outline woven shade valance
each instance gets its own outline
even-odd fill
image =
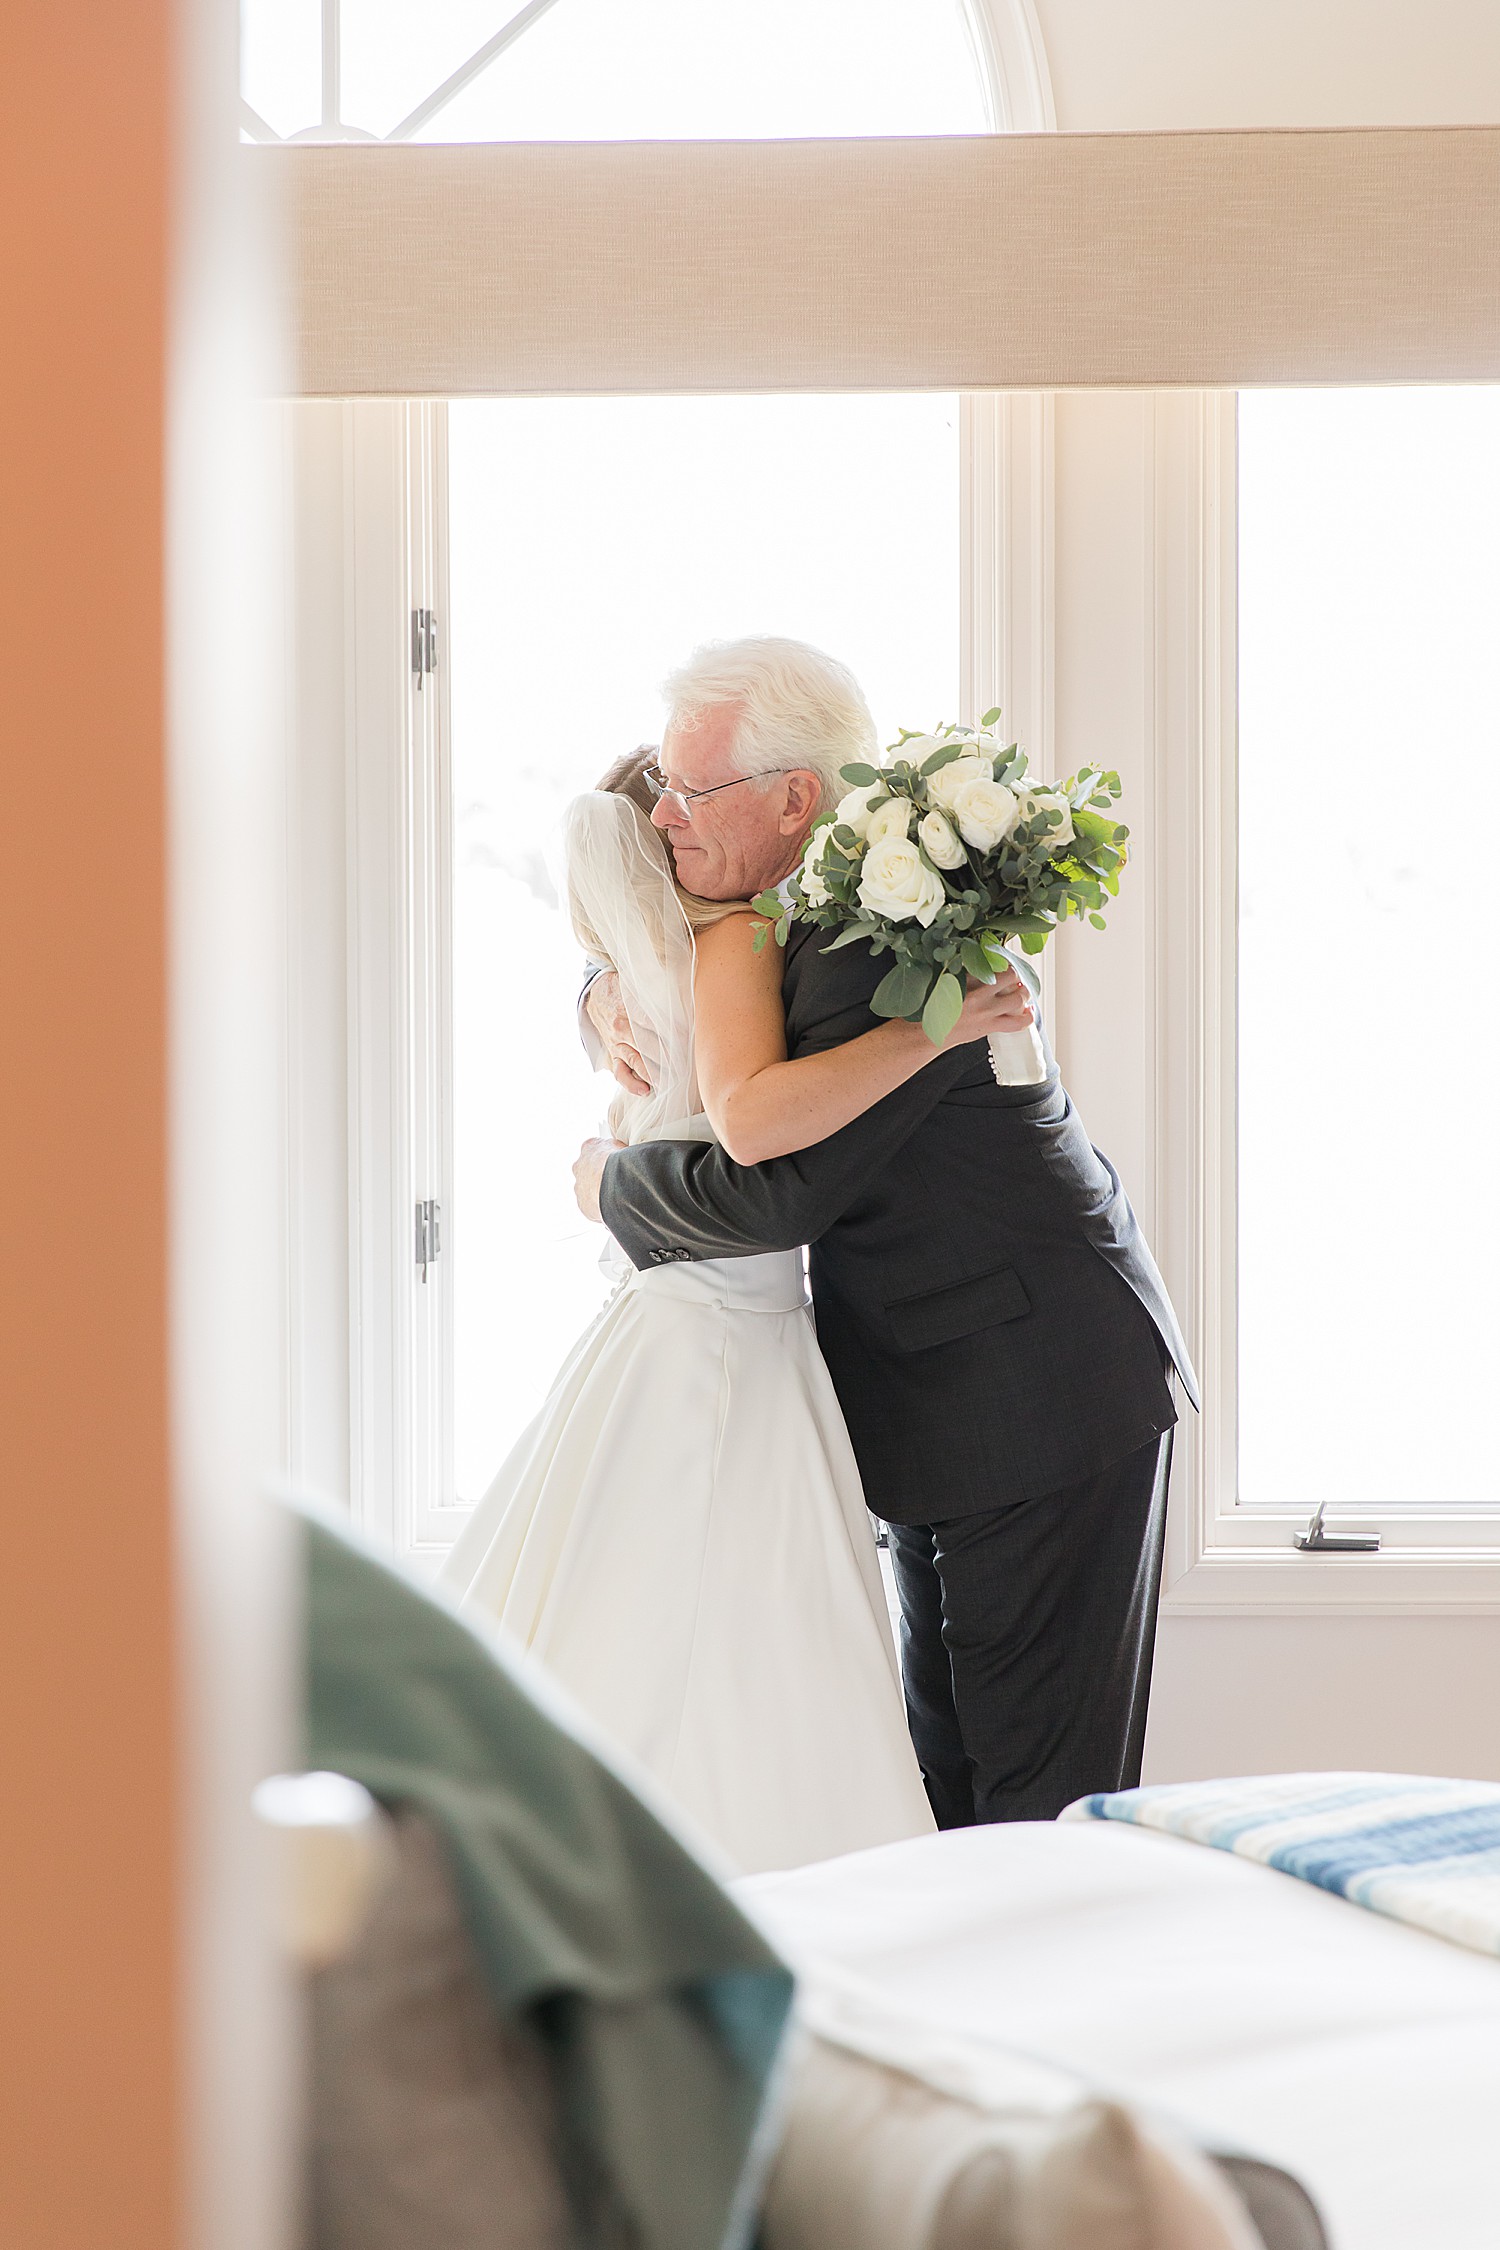
[[[652,391],[1197,386],[1500,379],[1500,126],[1444,129],[1228,132],[786,142],[310,147],[245,151],[245,161],[275,184],[293,241],[298,387],[304,395],[459,395]]]

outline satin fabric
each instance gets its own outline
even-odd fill
[[[443,1567],[443,1587],[537,1657],[616,1745],[640,1764],[735,1866],[746,1873],[794,1866],[932,1830],[933,1822],[905,1724],[899,1675],[871,1527],[845,1425],[814,1336],[800,1252],[621,1271],[614,1296],[568,1357],[544,1406],[505,1462]]]

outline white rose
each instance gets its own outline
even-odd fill
[[[942,881],[923,861],[914,843],[897,838],[890,838],[871,846],[865,858],[858,887],[859,901],[870,912],[896,922],[914,918],[924,927],[929,926],[946,899]]]
[[[928,813],[919,824],[918,835],[929,856],[939,868],[954,869],[964,864],[966,856],[963,845],[945,814],[935,810]]]
[[[914,807],[910,800],[900,796],[892,796],[875,808],[869,819],[868,840],[871,845],[894,838],[904,839],[909,835]]]
[[[871,821],[870,802],[873,784],[849,792],[838,803],[832,816],[834,823],[849,826],[862,841],[868,836]]]
[[[928,778],[928,790],[933,803],[951,815],[955,810],[957,793],[971,783],[981,780],[988,782],[993,781],[993,766],[989,759],[966,753],[951,761]]]
[[[817,864],[825,844],[831,834],[833,822],[825,822],[814,830],[806,846],[799,874],[799,879],[803,897],[810,906],[821,906],[829,903],[830,894]]]
[[[1050,849],[1059,849],[1074,840],[1075,832],[1069,804],[1065,798],[1055,792],[1042,791],[1021,793],[1021,818],[1031,820],[1044,813],[1056,811],[1063,815],[1060,824],[1051,826],[1046,832],[1045,839]]]
[[[990,851],[1009,834],[1019,818],[1020,808],[1017,798],[1007,786],[987,777],[967,780],[955,794],[950,809],[960,834],[968,844],[981,851]]]

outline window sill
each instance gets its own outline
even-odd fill
[[[1429,1550],[1408,1546],[1373,1554],[1315,1554],[1266,1548],[1210,1548],[1184,1567],[1168,1571],[1161,1603],[1163,1616],[1222,1616],[1250,1613],[1295,1615],[1500,1614],[1500,1548],[1447,1545]]]

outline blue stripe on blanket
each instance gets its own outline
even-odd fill
[[[1343,1896],[1353,1881],[1390,1866],[1425,1868],[1430,1877],[1447,1868],[1470,1873],[1473,1860],[1500,1854],[1500,1812],[1500,1808],[1461,1814],[1434,1814],[1352,1831],[1327,1842],[1314,1839],[1275,1848],[1267,1864]]]
[[[1125,1821],[1247,1857],[1348,1900],[1491,1954],[1500,1954],[1500,1785],[1400,1775],[1300,1774],[1157,1786],[1081,1799],[1062,1818]]]

